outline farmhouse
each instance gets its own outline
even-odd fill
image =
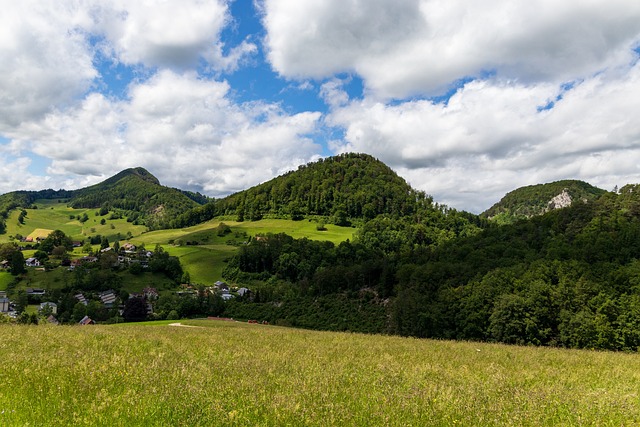
[[[106,308],[112,308],[117,300],[117,296],[116,296],[114,291],[112,290],[109,290],[99,293],[99,297]]]
[[[25,263],[27,267],[37,267],[41,265],[39,260],[36,258],[32,257],[25,259]]]
[[[85,297],[82,293],[79,293],[73,296],[81,303],[86,306],[88,303]]]
[[[96,323],[88,316],[84,316],[79,323],[79,324],[83,326],[86,325],[93,325]]]
[[[45,295],[46,291],[44,289],[36,288],[27,288],[26,291],[27,295],[30,296],[41,296]]]
[[[57,314],[57,304],[53,302],[44,302],[40,304],[40,311],[44,310],[48,307],[51,308],[51,313],[53,314]]]

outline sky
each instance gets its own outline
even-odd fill
[[[479,214],[517,187],[566,179],[578,179],[607,190],[640,181],[640,1],[631,0],[563,0],[241,0],[0,0],[0,194],[16,190],[73,189],[95,184],[129,167],[145,167],[165,185],[220,197],[245,189],[320,158],[347,152],[365,152],[386,163],[415,188],[430,194],[438,203]]]

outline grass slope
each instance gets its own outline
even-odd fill
[[[124,238],[130,232],[133,236],[141,234],[145,230],[145,226],[129,224],[125,219],[110,220],[107,216],[96,216],[96,209],[74,209],[56,200],[38,200],[35,204],[38,209],[26,209],[27,214],[22,225],[18,223],[19,210],[12,211],[7,220],[7,232],[0,236],[0,243],[9,242],[9,237],[18,234],[26,237],[40,235],[46,230],[54,230],[59,229],[76,241],[80,241],[94,235],[107,236],[111,242],[117,237],[118,233]],[[86,212],[89,218],[84,224],[77,219],[69,219],[71,215],[79,219]],[[101,226],[100,221],[104,218],[106,222]]]
[[[7,362],[0,371],[0,380],[6,392],[0,393],[0,424],[6,426],[38,425],[143,426],[189,425],[194,426],[317,426],[338,425],[342,426],[475,425],[489,426],[598,425],[634,425],[640,418],[639,392],[640,362],[637,355],[411,339],[396,337],[320,332],[213,321],[189,321],[194,328],[169,326],[165,324],[82,327],[25,327],[0,325],[0,357]]]
[[[226,260],[238,249],[233,243],[238,244],[251,236],[269,233],[286,233],[296,238],[307,238],[315,240],[327,240],[337,244],[348,239],[352,239],[355,229],[350,227],[340,227],[330,224],[326,226],[326,231],[317,231],[317,222],[308,220],[300,221],[269,219],[242,222],[213,220],[192,227],[145,232],[145,226],[129,224],[125,219],[110,220],[108,215],[96,217],[96,209],[74,209],[56,200],[36,200],[37,209],[27,209],[27,215],[22,225],[18,223],[19,210],[12,211],[7,221],[7,233],[0,235],[0,243],[9,242],[9,236],[21,235],[35,237],[46,237],[48,231],[59,229],[76,241],[87,241],[89,237],[97,235],[106,236],[112,244],[117,237],[124,238],[130,233],[133,237],[128,240],[137,245],[144,243],[147,249],[153,250],[158,243],[172,255],[179,257],[184,270],[190,273],[192,283],[210,284],[221,279]],[[46,287],[51,274],[30,277],[29,285]],[[230,226],[232,232],[222,237],[217,235],[217,228],[222,222]],[[89,218],[84,224],[77,219],[86,212]],[[84,256],[79,247],[74,250],[74,257]],[[24,251],[25,257],[32,256],[33,252]],[[182,247],[168,242],[182,242]],[[187,242],[196,242],[199,244],[186,246]],[[99,224],[103,217],[106,221],[104,225]],[[4,284],[0,280],[0,288]]]
[[[243,233],[247,236],[254,236],[260,234],[284,232],[295,238],[306,238],[314,240],[327,240],[337,244],[348,239],[352,239],[355,229],[350,227],[340,227],[333,225],[326,225],[327,231],[317,231],[317,222],[273,219],[266,219],[258,221],[247,221],[243,222],[212,220],[195,226],[182,229],[159,230],[145,233],[134,238],[132,242],[136,244],[144,243],[148,249],[153,249],[158,243],[170,254],[179,258],[184,270],[190,273],[192,283],[210,284],[222,278],[222,271],[225,266],[224,260],[230,257],[238,248],[230,243],[239,243],[247,239]],[[217,228],[222,221],[231,228],[231,233],[224,236],[217,236]],[[198,245],[178,246],[168,242],[178,243],[198,242]]]

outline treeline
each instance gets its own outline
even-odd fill
[[[384,331],[407,336],[492,341],[509,343],[637,351],[640,343],[640,186],[624,186],[619,194],[606,193],[594,202],[584,202],[510,225],[486,227],[468,214],[432,211],[431,227],[411,216],[392,220],[382,217],[372,220],[361,229],[354,242],[346,242],[334,247],[330,244],[272,236],[244,247],[230,263],[227,272],[241,282],[250,284],[259,291],[259,303],[245,302],[242,308],[247,316],[254,306],[257,315],[271,309],[270,318],[281,316],[286,322],[287,312],[273,313],[272,307],[287,307],[297,300],[324,298],[348,298],[355,304],[372,303],[383,309],[375,318],[385,324]]]
[[[400,177],[383,163],[368,155],[350,153],[324,159],[299,167],[297,171],[293,171],[262,184],[194,209],[179,216],[170,223],[171,228],[178,228],[197,224],[217,216],[235,216],[238,221],[258,220],[266,216],[298,220],[310,215],[327,217],[328,222],[344,226],[354,219],[369,220],[383,214],[399,217],[413,214],[424,206],[430,206],[433,202],[431,198],[423,193],[414,190]]]
[[[6,220],[13,209],[20,208],[28,208],[38,199],[47,199],[64,198],[69,197],[70,192],[65,190],[59,190],[45,189],[47,190],[33,191],[16,191],[0,195],[0,234],[4,234],[6,231]]]

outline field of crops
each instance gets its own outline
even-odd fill
[[[175,426],[427,426],[584,425],[603,426],[637,425],[640,420],[640,358],[634,354],[627,354],[408,339],[396,337],[320,332],[219,321],[188,321],[193,327],[177,327],[166,324],[72,327],[0,325],[0,356],[4,362],[0,374],[0,425]]]

